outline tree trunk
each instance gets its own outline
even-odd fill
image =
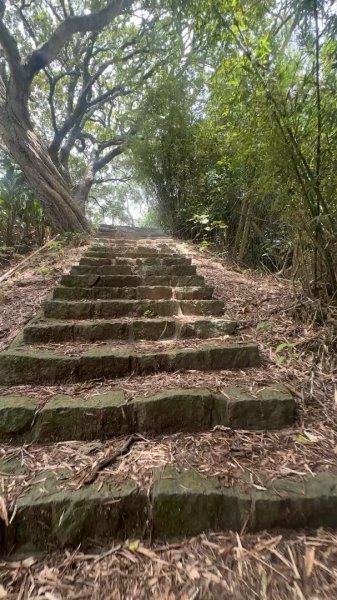
[[[76,203],[80,206],[84,214],[85,212],[89,194],[91,189],[94,182],[95,174],[94,169],[92,165],[87,167],[87,168],[83,178],[81,182],[77,188],[75,194],[75,199]]]
[[[249,238],[251,219],[253,208],[253,202],[247,195],[247,198],[245,218],[242,235],[238,252],[238,260],[241,261],[244,259]]]
[[[25,102],[13,82],[9,83],[7,91],[2,80],[0,80],[0,133],[9,152],[21,168],[32,190],[40,201],[45,211],[46,216],[51,225],[59,232],[88,232],[90,228],[81,208],[73,198],[66,183],[52,161],[44,144],[35,133],[31,124]]]

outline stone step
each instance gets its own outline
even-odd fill
[[[204,278],[198,275],[190,276],[142,276],[136,275],[122,276],[113,272],[114,267],[101,267],[98,269],[94,267],[72,267],[70,275],[64,275],[61,279],[61,285],[68,287],[89,287],[93,286],[98,287],[119,287],[156,286],[183,287],[204,287]]]
[[[72,267],[69,275],[62,276],[61,281],[61,285],[69,287],[77,286],[84,287],[98,286],[109,287],[135,287],[139,285],[143,285],[144,278],[137,275],[126,275],[118,273],[119,267],[112,266],[106,267],[75,266]]]
[[[135,244],[130,242],[129,244],[98,244],[89,246],[86,252],[95,253],[102,253],[109,254],[112,252],[120,251],[123,253],[130,250],[134,252],[136,247],[137,249],[139,248]],[[156,254],[164,253],[169,254],[181,254],[177,250],[177,248],[172,245],[166,244],[161,244],[159,245],[151,243],[153,244],[144,244],[142,247],[146,249],[154,249]]]
[[[51,384],[93,380],[106,378],[111,379],[133,375],[144,375],[155,372],[171,372],[183,370],[214,371],[255,367],[260,365],[259,351],[257,344],[233,343],[222,343],[211,345],[200,345],[198,349],[194,348],[182,348],[160,351],[139,352],[135,346],[112,350],[106,347],[86,352],[78,356],[69,356],[47,351],[33,351],[24,349],[3,351],[0,355],[0,385],[39,384]]]
[[[82,260],[95,260],[97,264],[100,264],[100,261],[104,260],[108,260],[111,262],[108,264],[115,264],[111,261],[113,261],[117,258],[124,258],[136,261],[137,260],[141,261],[152,258],[153,259],[178,259],[179,262],[183,257],[178,255],[174,254],[152,253],[152,254],[141,252],[121,252],[123,253],[117,252],[103,253],[86,252],[80,260],[80,265]]]
[[[2,554],[14,551],[23,555],[31,555],[47,549],[75,548],[90,549],[93,545],[110,543],[113,547],[115,540],[142,539],[166,541],[178,540],[211,531],[257,532],[261,530],[337,528],[337,478],[335,474],[319,473],[315,476],[309,474],[300,478],[281,477],[270,480],[263,472],[256,472],[256,480],[261,482],[257,490],[250,480],[251,473],[244,471],[239,473],[234,484],[229,486],[219,477],[208,477],[191,469],[179,469],[170,465],[163,468],[153,469],[150,489],[138,485],[134,479],[128,479],[123,483],[114,483],[112,479],[107,479],[98,486],[96,482],[73,487],[70,474],[65,471],[59,473],[41,472],[31,484],[18,498],[13,509],[9,513],[9,527],[1,522],[0,538]]]
[[[140,234],[138,235],[145,236],[149,234],[152,234],[156,236],[166,235],[164,231],[157,227],[137,227],[126,225],[113,225],[103,223],[98,228],[98,232],[102,232],[106,231],[119,234],[124,233],[122,232],[129,233],[135,235]]]
[[[92,238],[92,246],[95,246],[112,248],[116,246],[121,247],[129,247],[137,245],[138,242],[129,238],[116,238],[100,236],[101,237]],[[168,246],[173,248],[177,248],[177,242],[172,238],[143,238],[140,243],[144,246],[155,247]]]
[[[100,267],[89,265],[73,265],[70,270],[70,274],[79,275],[85,275],[89,274],[98,275],[106,270],[108,275],[136,275],[134,265],[130,265],[126,264],[122,265],[113,264],[111,265],[103,265]],[[61,282],[65,277],[69,277],[66,275],[62,275]]]
[[[152,265],[140,265],[137,269],[137,274],[162,275],[187,276],[196,274],[196,265],[174,265],[154,264]],[[80,266],[104,267],[111,266],[115,267],[113,259],[103,258],[98,259],[88,258],[82,258],[80,261]],[[123,266],[128,275],[132,272],[130,266],[125,269],[126,266]]]
[[[99,238],[118,240],[122,239],[123,240],[131,240],[135,242],[137,241],[150,240],[160,241],[161,240],[165,241],[166,240],[172,240],[171,236],[166,236],[162,234],[158,237],[158,235],[154,234],[140,235],[136,235],[131,233],[123,232],[117,234],[113,232],[105,231],[98,231],[95,235],[96,239],[101,239]]]
[[[131,316],[148,317],[183,315],[222,316],[224,311],[224,302],[220,300],[107,300],[85,301],[73,301],[51,300],[44,302],[44,314],[46,318],[61,319],[73,319],[77,320],[88,319],[101,319],[113,317]]]
[[[56,321],[47,319],[43,321],[33,321],[23,329],[23,341],[28,344],[41,343],[56,343],[78,341],[93,342],[111,340],[138,341],[143,340],[190,339],[204,339],[220,337],[233,334],[238,322],[220,319],[185,320],[161,318],[162,319],[140,319],[92,321]]]
[[[35,397],[17,396],[0,396],[0,441],[14,444],[56,442],[78,440],[108,439],[117,436],[139,433],[150,435],[205,431],[217,426],[249,430],[276,430],[292,426],[296,419],[296,403],[293,397],[284,386],[276,384],[258,390],[254,395],[242,388],[234,387],[225,388],[222,393],[203,388],[181,389],[177,388],[165,390],[152,396],[138,397],[128,403],[123,389],[87,397],[56,396],[40,408]]]
[[[185,257],[178,255],[166,256],[158,255],[149,257],[135,258],[123,255],[113,255],[105,254],[101,256],[97,256],[98,253],[85,253],[82,258],[106,259],[110,259],[111,262],[108,264],[115,265],[142,266],[147,266],[151,265],[155,266],[159,266],[163,265],[168,266],[191,266],[191,258]]]
[[[173,298],[173,288],[166,286],[155,286],[123,287],[119,288],[115,287],[91,287],[87,288],[73,287],[62,287],[55,288],[53,294],[53,299],[77,300],[88,299],[92,300],[99,299],[125,299],[129,300],[144,299],[169,299]],[[205,299],[207,299],[207,292],[205,292]]]
[[[110,287],[91,287],[87,288],[73,287],[64,287],[62,286],[54,289],[53,295],[53,299],[74,300],[119,299],[126,299],[130,300],[143,299],[154,299],[158,300],[174,298],[178,300],[208,300],[212,299],[213,292],[213,288],[204,287],[178,288],[174,288],[166,286],[145,286],[116,288]]]
[[[163,252],[155,248],[147,249],[140,248],[136,248],[133,246],[129,249],[117,249],[119,248],[109,249],[105,248],[104,250],[88,250],[82,255],[86,257],[99,258],[113,258],[122,256],[127,258],[136,259],[163,258],[178,259],[185,258],[173,251],[167,252]]]
[[[97,230],[96,237],[100,237],[105,235],[112,238],[116,240],[123,239],[127,240],[130,239],[135,241],[154,240],[160,240],[173,239],[165,233],[143,232],[131,232],[127,230],[121,231],[115,231],[107,229]]]
[[[92,240],[93,245],[120,246],[136,245],[140,242],[144,245],[153,246],[157,246],[163,244],[174,245],[172,246],[176,247],[176,242],[173,238],[169,237],[165,237],[153,238],[154,237],[133,239],[131,236],[127,237],[119,237],[117,238],[110,235],[103,233],[95,236]]]

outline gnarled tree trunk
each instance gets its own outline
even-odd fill
[[[95,175],[95,171],[93,166],[89,165],[86,170],[84,175],[80,183],[77,188],[74,196],[77,204],[80,206],[83,211],[85,211],[90,191],[94,183]]]
[[[32,190],[43,206],[48,220],[57,231],[85,232],[89,230],[89,226],[82,209],[72,196],[69,188],[49,156],[48,150],[33,130],[26,107],[26,103],[14,81],[10,81],[7,90],[2,80],[0,80],[0,132],[3,140],[13,158],[20,166],[25,175]]]

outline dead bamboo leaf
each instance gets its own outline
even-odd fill
[[[200,579],[200,574],[197,568],[195,567],[191,567],[193,568],[189,570],[188,573],[189,578],[193,581]]]
[[[311,546],[307,546],[306,549],[304,561],[305,571],[307,577],[310,577],[312,573],[315,561],[315,547]]]
[[[0,518],[5,524],[8,528],[9,521],[8,523],[8,514],[7,509],[6,502],[3,496],[0,496]]]
[[[3,585],[1,583],[0,586],[0,600],[5,600],[8,596],[8,595]]]

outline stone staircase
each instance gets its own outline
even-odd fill
[[[213,291],[196,272],[190,258],[180,253],[174,241],[158,231],[149,229],[115,228],[104,225],[99,230],[90,248],[46,301],[43,309],[24,329],[8,350],[0,354],[0,386],[71,384],[94,380],[105,380],[190,370],[218,371],[259,367],[260,359],[257,344],[235,341],[236,323],[224,317],[224,302],[213,299]],[[261,474],[261,486],[251,486],[249,472],[241,472],[236,483],[228,487],[217,477],[207,478],[191,470],[178,470],[169,465],[153,473],[151,489],[142,489],[131,479],[121,486],[111,479],[99,485],[91,479],[76,489],[66,473],[47,473],[41,484],[29,486],[16,502],[8,526],[3,521],[0,527],[0,542],[3,552],[16,551],[25,552],[80,544],[84,546],[134,536],[166,539],[195,534],[207,530],[230,529],[239,531],[244,527],[253,530],[272,527],[335,526],[337,522],[337,478],[324,474],[298,482],[287,478],[269,481]],[[128,401],[122,389],[84,397],[54,396],[41,407],[34,396],[7,394],[0,397],[0,440],[11,446],[22,444],[53,444],[75,440],[107,440],[118,436],[153,435],[207,431],[215,427],[268,430],[293,426],[296,419],[296,402],[286,389],[272,383],[253,394],[244,389],[229,387],[222,394],[206,388],[170,389]],[[0,463],[0,472],[13,470],[13,477],[20,467],[15,460],[9,465]]]

